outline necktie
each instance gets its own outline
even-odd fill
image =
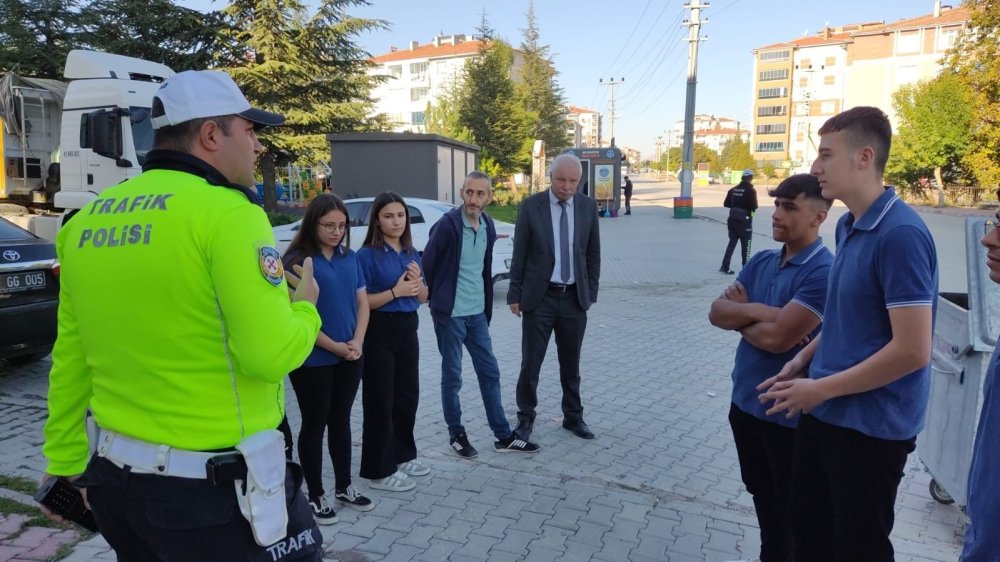
[[[567,210],[567,201],[558,201],[561,208],[560,227],[560,252],[561,274],[561,279],[563,283],[567,283],[570,278],[570,249],[569,232]]]

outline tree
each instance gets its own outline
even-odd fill
[[[224,33],[232,43],[233,49],[224,63],[253,105],[287,116],[286,126],[263,133],[261,140],[266,149],[258,161],[265,189],[265,210],[276,208],[275,171],[277,165],[299,160],[310,163],[329,159],[325,133],[385,128],[384,118],[368,118],[373,103],[369,94],[379,79],[365,72],[372,64],[368,54],[354,42],[357,34],[386,26],[384,21],[351,17],[345,12],[348,7],[365,4],[364,0],[323,0],[314,16],[308,16],[303,3],[298,0],[234,0],[223,12],[232,26]]]
[[[966,0],[965,4],[971,11],[969,26],[971,30],[960,36],[948,60],[949,67],[966,86],[970,104],[973,109],[971,145],[963,160],[964,164],[981,186],[995,188],[1000,184],[1000,0]]]
[[[61,79],[68,52],[77,46],[76,31],[80,14],[77,0],[0,0],[0,69],[9,70],[18,67],[18,71],[26,76]]]
[[[80,42],[89,48],[114,53],[121,53],[129,56],[162,63],[176,71],[205,69],[214,66],[217,56],[224,50],[222,30],[227,26],[220,11],[202,13],[196,10],[176,5],[172,0],[91,0],[81,12]]]
[[[972,110],[965,85],[953,74],[946,72],[931,80],[900,87],[893,95],[893,106],[899,118],[898,134],[893,142],[887,174],[892,179],[910,179],[933,174],[937,184],[939,205],[943,205],[945,180],[953,180],[962,173],[961,162],[968,151],[972,134]]]
[[[442,95],[433,103],[428,103],[425,112],[425,128],[427,132],[453,138],[465,142],[474,143],[472,132],[461,123],[459,110],[461,91],[458,84],[453,83],[448,85]]]
[[[750,169],[755,167],[755,162],[752,157],[750,151],[750,144],[742,139],[740,135],[733,136],[723,145],[719,161],[723,169],[735,170]]]
[[[527,14],[527,27],[522,30],[523,36],[519,51],[521,56],[519,79],[515,83],[515,95],[528,121],[528,136],[522,144],[527,150],[522,149],[521,162],[530,163],[532,145],[536,138],[544,141],[547,153],[555,154],[568,145],[569,141],[564,114],[565,101],[562,92],[556,81],[557,72],[549,53],[549,46],[539,44],[539,33],[536,23],[532,1]]]
[[[503,173],[510,173],[518,167],[518,157],[526,134],[524,112],[514,101],[514,88],[510,76],[510,70],[513,60],[513,49],[500,39],[484,44],[478,55],[465,63],[463,85],[459,98],[458,111],[460,124],[469,130],[475,143],[481,147],[484,159],[494,162]]]

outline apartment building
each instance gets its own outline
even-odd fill
[[[425,133],[425,113],[429,103],[434,103],[447,92],[450,87],[461,79],[465,63],[469,58],[476,57],[483,43],[469,35],[436,35],[431,42],[423,45],[411,41],[406,49],[391,48],[390,52],[373,58],[377,66],[369,71],[371,74],[387,76],[387,80],[374,89],[372,96],[376,101],[374,113],[385,113],[394,124],[393,131]]]
[[[574,148],[602,147],[602,114],[597,111],[568,104],[566,108],[567,132],[574,140]]]
[[[797,171],[806,171],[815,157],[819,140],[816,132],[828,118],[846,109],[862,105],[876,105],[888,113],[894,128],[899,126],[890,97],[901,86],[934,77],[940,70],[944,55],[967,25],[970,12],[965,8],[951,8],[936,1],[930,14],[893,23],[873,22],[850,24],[833,28],[827,27],[815,35],[754,49],[754,101],[751,151],[754,158]]]
[[[726,117],[718,117],[712,114],[695,114],[693,129],[695,144],[702,144],[720,154],[723,146],[732,138],[737,135],[745,139],[749,131],[741,127],[741,123],[734,119]],[[667,137],[666,148],[679,147],[683,145],[684,121],[680,120],[675,122],[674,128]]]

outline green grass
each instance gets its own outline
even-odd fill
[[[0,488],[2,488],[19,492],[32,496],[38,491],[38,482],[31,479],[19,476],[14,476],[0,475]]]
[[[489,205],[486,210],[487,212],[493,219],[510,223],[514,223],[516,219],[518,206],[516,205]]]

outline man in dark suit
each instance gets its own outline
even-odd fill
[[[583,420],[580,393],[580,354],[587,321],[587,310],[597,299],[600,271],[600,247],[597,206],[595,200],[577,192],[582,172],[580,160],[571,154],[561,154],[554,159],[550,169],[551,187],[547,190],[529,197],[521,203],[516,221],[513,252],[507,301],[516,316],[522,317],[522,362],[516,392],[519,422],[515,432],[522,440],[529,441],[536,413],[538,378],[552,332],[555,331],[562,389],[563,427],[584,439],[594,439],[594,434]]]

